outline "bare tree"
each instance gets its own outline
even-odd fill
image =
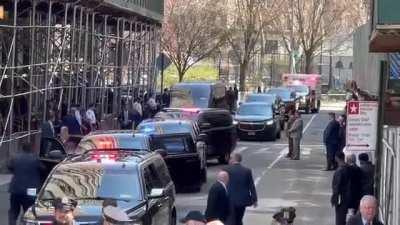
[[[228,14],[228,25],[227,40],[235,57],[239,64],[239,69],[240,91],[244,91],[248,67],[251,60],[259,49],[259,43],[264,27],[274,19],[274,14],[271,10],[270,4],[274,3],[277,1],[269,0],[271,1],[259,0],[230,0],[227,8]]]
[[[185,73],[195,64],[201,60],[209,56],[212,52],[218,48],[223,41],[224,33],[223,29],[225,17],[219,13],[223,11],[223,1],[205,0],[168,0],[166,3],[164,21],[162,31],[162,50],[165,52],[177,69],[180,83],[183,79]]]
[[[354,28],[362,24],[365,19],[361,16],[364,12],[359,8],[363,6],[363,0],[312,0],[283,0],[284,7],[280,7],[285,10],[279,19],[274,21],[275,30],[280,31],[286,48],[292,56],[294,51],[302,50],[304,57],[305,64],[304,73],[312,73],[312,64],[314,56],[318,52],[323,42],[338,35],[347,36],[342,34],[350,34]]]

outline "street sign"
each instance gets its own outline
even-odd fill
[[[168,56],[163,53],[159,53],[161,54],[157,57],[156,62],[156,63],[158,70],[165,70],[171,63],[171,61]]]
[[[374,101],[351,101],[347,103],[347,116],[346,139],[346,151],[353,151],[362,152],[375,151],[376,149],[378,122],[377,120],[378,110],[378,102]]]

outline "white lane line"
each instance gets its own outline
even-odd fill
[[[240,146],[242,147],[238,147],[233,151],[236,153],[241,153],[249,148],[246,146]]]
[[[263,171],[262,172],[260,176],[259,176],[254,180],[255,186],[258,186],[259,182],[260,182],[262,177],[266,175],[266,173],[274,167],[280,160],[281,159],[285,156],[288,151],[288,147],[287,147],[282,150],[277,158]],[[317,115],[313,115],[312,117],[306,125],[303,130],[303,134],[305,133],[310,126],[312,122],[316,116]]]
[[[263,147],[265,148],[261,148],[256,151],[252,152],[252,154],[261,154],[266,152],[271,148],[269,147]]]

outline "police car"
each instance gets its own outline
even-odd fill
[[[103,206],[104,202],[114,201],[116,206],[127,214],[133,224],[147,225],[176,224],[175,191],[175,187],[171,179],[166,165],[160,154],[154,152],[142,151],[113,150],[108,148],[110,143],[103,143],[105,148],[86,151],[79,155],[69,157],[54,167],[37,196],[36,202],[24,215],[22,224],[29,225],[52,225],[54,214],[54,199],[68,198],[77,202],[74,212],[76,224],[100,224],[104,210]]]

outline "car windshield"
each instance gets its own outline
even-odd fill
[[[275,99],[274,95],[259,95],[255,94],[253,95],[249,95],[246,100],[246,102],[259,102],[272,103],[276,100]]]
[[[177,85],[172,89],[171,94],[171,102],[170,107],[173,108],[208,108],[211,94],[211,85]]]
[[[297,93],[307,93],[308,95],[309,90],[307,86],[301,85],[297,85],[299,86],[292,85],[294,86],[288,86],[288,88],[296,92]]]
[[[283,101],[289,101],[291,98],[291,92],[289,90],[281,89],[271,89],[267,91],[269,92],[267,93],[271,94],[275,94],[275,95],[280,97]]]
[[[52,174],[39,197],[39,200],[51,200],[57,198],[67,197],[73,199],[108,199],[106,198],[128,201],[136,201],[142,199],[138,173],[136,165],[113,166],[101,164],[94,166],[93,163],[88,162],[84,162],[77,165],[71,164],[59,166]]]
[[[144,136],[134,135],[133,133],[128,135],[118,135],[118,134],[111,136],[94,136],[86,138],[79,143],[77,151],[78,153],[82,153],[91,150],[114,149],[137,150],[148,150],[148,145],[147,140]]]
[[[259,116],[272,117],[273,113],[272,111],[272,107],[270,105],[256,104],[244,104],[240,106],[238,111],[238,115],[245,116]]]
[[[192,128],[190,124],[188,123],[179,123],[181,122],[173,123],[158,123],[154,122],[156,123],[144,123],[139,125],[137,129],[139,132],[149,134],[169,134],[186,133],[190,133],[192,132]]]

